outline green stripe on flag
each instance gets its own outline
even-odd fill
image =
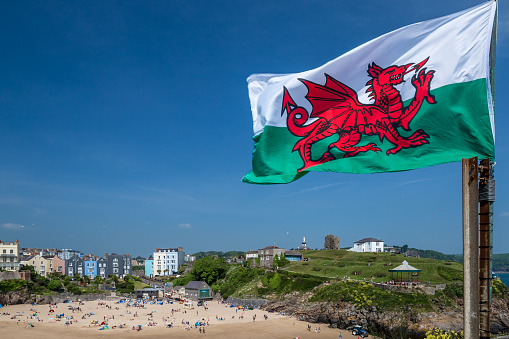
[[[440,164],[459,161],[463,158],[469,158],[475,156],[494,158],[494,143],[487,104],[487,94],[486,79],[479,79],[471,82],[449,85],[431,91],[438,103],[431,105],[425,102],[410,124],[411,131],[397,130],[407,138],[420,128],[430,135],[430,143],[414,148],[403,149],[394,155],[386,156],[385,151],[395,146],[386,140],[380,142],[379,137],[363,135],[358,147],[373,142],[383,151],[377,153],[369,151],[350,158],[342,158],[344,153],[334,148],[330,151],[338,159],[307,169],[311,171],[324,171],[350,173],[369,173],[403,171]],[[265,126],[262,133],[254,137],[255,145],[253,156],[253,170],[242,179],[248,183],[265,184],[288,183],[294,181],[308,172],[296,172],[304,164],[298,152],[292,152],[293,147],[300,138],[291,134],[286,127]],[[330,144],[339,139],[337,134],[313,144],[312,153],[313,159],[318,159],[327,149]],[[410,99],[404,105],[409,105]]]

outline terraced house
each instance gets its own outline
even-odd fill
[[[17,239],[16,242],[0,242],[0,268],[7,271],[20,271],[20,251],[19,242]]]

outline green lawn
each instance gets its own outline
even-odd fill
[[[135,281],[134,283],[134,287],[135,291],[137,289],[141,289],[150,288],[151,286],[142,282]]]
[[[429,281],[433,284],[451,282],[462,282],[463,276],[462,270],[463,270],[462,264],[454,262],[448,262],[431,259],[407,257],[401,254],[383,253],[360,253],[343,250],[309,250],[305,251],[300,251],[309,261],[292,262],[286,270],[291,272],[304,273],[332,279],[348,277],[357,280],[369,280],[373,275],[373,281],[377,282],[388,281],[391,277],[389,270],[398,266],[406,259],[410,265],[422,270],[419,274],[419,278],[422,283]],[[359,275],[354,275],[353,272],[359,272]],[[391,262],[391,266],[384,265]]]

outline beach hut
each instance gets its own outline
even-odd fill
[[[185,293],[187,297],[187,298],[195,300],[210,300],[213,298],[212,291],[210,287],[206,282],[200,281],[191,281],[186,285],[185,289]]]
[[[389,272],[391,272],[391,280],[396,283],[400,284],[411,283],[419,283],[418,273],[422,271],[410,265],[406,262],[408,261],[404,260],[401,265],[393,269],[389,269]],[[392,279],[394,274],[396,275],[396,279]]]

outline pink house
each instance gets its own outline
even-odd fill
[[[53,258],[53,272],[58,272],[62,274],[65,274],[65,261],[57,256],[56,254]]]

